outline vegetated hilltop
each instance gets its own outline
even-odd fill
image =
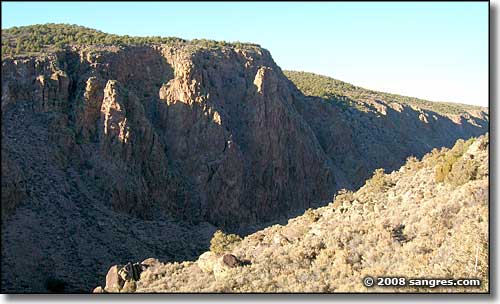
[[[255,44],[237,42],[233,43],[202,39],[187,40],[175,37],[162,37],[158,36],[140,37],[134,36],[109,34],[101,31],[76,25],[66,24],[48,24],[14,27],[2,30],[2,58],[7,57],[16,57],[40,55],[64,49],[65,47],[79,45],[91,45],[114,46],[162,44],[191,46],[195,47],[216,48],[224,46],[233,46],[242,48],[247,47],[260,47]]]
[[[105,291],[116,292],[346,292],[487,292],[489,288],[488,273],[488,152],[489,140],[487,135],[465,141],[459,140],[452,149],[435,149],[420,161],[410,157],[403,167],[389,174],[378,169],[358,192],[340,191],[328,206],[308,210],[301,216],[289,220],[287,225],[274,225],[243,238],[217,232],[211,242],[211,251],[202,254],[196,262],[164,263],[150,259],[143,264],[136,264],[140,269],[135,280],[124,276],[125,281],[114,272],[108,273]],[[473,278],[482,280],[481,287],[365,287],[362,282],[365,276],[380,277],[430,278]],[[104,292],[100,286],[95,292]]]
[[[395,102],[436,112],[443,115],[453,115],[466,114],[481,117],[482,112],[488,113],[487,108],[477,106],[447,102],[434,102],[417,98],[365,89],[342,81],[325,76],[319,75],[313,73],[293,71],[284,71],[284,73],[305,95],[321,97],[327,99],[339,100],[349,103],[350,106],[357,106],[363,108],[364,103],[377,100],[380,103],[388,104]],[[348,100],[341,97],[348,97]]]
[[[111,265],[153,256],[163,261],[176,261],[194,258],[207,248],[211,236],[217,228],[246,234],[268,224],[286,220],[310,207],[326,204],[339,189],[359,189],[376,168],[384,168],[388,172],[400,167],[411,154],[420,157],[436,147],[451,146],[458,139],[485,134],[489,124],[487,112],[449,116],[395,102],[388,104],[364,100],[362,109],[339,101],[349,97],[329,98],[306,96],[284,75],[267,50],[251,44],[186,41],[168,38],[134,38],[104,34],[94,30],[64,25],[45,25],[2,30],[2,43],[20,40],[19,54],[2,56],[2,267],[2,291],[47,291],[63,285],[66,291],[88,290],[97,284]],[[25,51],[31,41],[50,38],[39,50]]]

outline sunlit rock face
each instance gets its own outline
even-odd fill
[[[452,144],[457,138],[474,136],[486,132],[488,120],[462,116],[450,118],[388,101],[378,101],[366,112],[341,107],[338,103],[304,95],[284,75],[267,50],[257,47],[220,46],[216,48],[194,47],[190,45],[145,45],[141,46],[110,46],[74,47],[53,54],[2,60],[2,210],[4,214],[2,234],[2,264],[9,270],[1,277],[6,290],[18,290],[13,281],[21,274],[20,281],[33,291],[45,291],[45,279],[52,277],[62,277],[68,281],[68,291],[97,286],[97,277],[111,265],[153,256],[167,260],[192,258],[206,250],[206,245],[216,227],[237,231],[249,231],[258,225],[288,218],[292,214],[329,201],[338,189],[358,189],[376,168],[396,169],[411,155],[421,156],[433,148]]]

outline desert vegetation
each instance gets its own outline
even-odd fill
[[[456,115],[465,113],[466,110],[481,110],[481,107],[476,106],[445,102],[434,102],[417,98],[388,93],[365,89],[333,78],[306,72],[290,71],[284,71],[285,75],[306,95],[319,97],[345,103],[352,104],[352,100],[360,101],[375,100],[381,100],[387,102],[395,102],[409,105],[443,114],[451,114]]]
[[[308,210],[301,216],[289,220],[287,225],[275,225],[250,235],[241,240],[235,236],[229,237],[221,232],[215,233],[212,243],[211,251],[203,254],[198,261],[166,264],[159,263],[143,272],[137,284],[137,292],[346,292],[399,292],[403,291],[436,292],[483,292],[488,290],[488,135],[466,141],[459,140],[452,149],[436,149],[421,160],[411,157],[403,167],[389,174],[378,169],[358,192],[340,191],[328,206]],[[407,278],[476,278],[482,281],[481,287],[364,287],[361,280],[366,276],[403,276]],[[446,164],[451,157],[454,162],[443,180],[439,179],[439,168]],[[221,266],[228,255],[246,263]],[[474,174],[465,171],[462,175],[454,174],[456,164],[470,169]]]
[[[241,237],[235,234],[227,234],[221,231],[222,230],[218,230],[214,233],[213,237],[210,242],[210,251],[217,254],[222,254],[222,253],[231,251],[240,241],[241,243]]]
[[[21,55],[31,55],[60,50],[68,46],[75,45],[92,45],[119,46],[134,45],[155,44],[186,45],[199,48],[207,48],[211,49],[218,48],[225,46],[232,46],[240,48],[259,46],[255,44],[237,42],[231,43],[223,41],[218,41],[203,39],[195,39],[190,41],[175,37],[168,37],[152,36],[142,37],[123,35],[108,34],[98,30],[87,28],[82,26],[67,24],[52,24],[44,24],[16,27],[2,30],[2,57]]]

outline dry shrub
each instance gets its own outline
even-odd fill
[[[462,185],[471,180],[475,180],[476,178],[479,165],[475,160],[471,159],[466,159],[462,158],[453,164],[452,169],[446,177],[446,181],[454,186],[458,186]]]
[[[217,230],[214,234],[210,242],[210,251],[217,254],[222,254],[222,253],[231,251],[238,243],[242,241],[241,237],[235,234],[226,234],[220,230]]]
[[[335,209],[342,207],[343,205],[350,204],[354,199],[354,193],[351,191],[344,189],[343,189],[339,191],[335,197],[332,207]]]
[[[375,170],[373,175],[371,179],[367,181],[367,185],[377,192],[383,192],[387,190],[388,188],[392,186],[392,184],[390,180],[386,174],[384,172],[384,168],[380,168]]]
[[[316,214],[316,213],[312,208],[308,208],[305,212],[303,216],[311,222],[316,222],[320,217],[320,215]]]
[[[488,292],[488,155],[484,136],[469,150],[470,142],[460,141],[452,150],[442,149],[405,169],[386,175],[378,169],[367,185],[356,192],[344,191],[339,192],[333,204],[313,210],[308,210],[302,216],[289,220],[286,226],[274,225],[247,237],[240,242],[240,238],[234,235],[227,235],[220,231],[216,232],[212,241],[211,251],[220,252],[230,250],[239,258],[249,258],[251,265],[232,268],[224,280],[218,280],[189,265],[169,264],[161,267],[168,275],[139,286],[138,291],[159,292],[371,292]],[[480,278],[483,284],[479,287],[444,286],[432,288],[428,287],[363,287],[362,279],[369,275],[373,277],[383,276],[390,277],[403,276],[409,278]],[[449,172],[445,185],[435,183],[432,175],[438,165],[442,167],[447,157],[456,158]],[[467,166],[477,167],[477,171],[469,170]]]
[[[421,164],[415,156],[411,156],[406,159],[405,167],[410,170],[418,169]]]

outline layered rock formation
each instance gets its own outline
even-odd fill
[[[97,285],[95,275],[106,271],[109,264],[122,263],[152,256],[170,260],[196,256],[205,247],[216,226],[229,230],[249,231],[256,225],[288,217],[291,212],[300,211],[329,200],[339,188],[357,188],[378,167],[396,169],[410,154],[419,156],[435,147],[449,145],[458,138],[481,134],[487,131],[487,116],[474,119],[474,125],[462,115],[456,119],[396,103],[390,106],[383,102],[366,112],[314,97],[306,97],[287,79],[266,50],[254,46],[209,48],[192,45],[150,45],[137,46],[74,46],[60,52],[36,57],[3,58],[2,64],[2,210],[8,216],[2,222],[2,266],[9,270],[1,274],[4,290],[43,291],[45,278],[58,277],[68,280],[68,290]],[[76,263],[69,252],[78,257]]]

